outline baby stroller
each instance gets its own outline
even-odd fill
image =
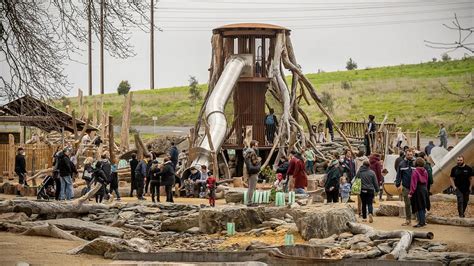
[[[45,177],[42,183],[38,186],[37,191],[37,199],[41,199],[48,200],[50,199],[50,197],[54,199],[55,195],[55,183],[53,177],[48,175],[48,176]]]

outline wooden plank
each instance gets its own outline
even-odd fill
[[[9,144],[8,163],[8,169],[7,167],[8,175],[9,179],[13,179],[14,175],[13,176],[15,164],[16,148],[14,140],[14,136],[11,134],[9,134]]]
[[[108,117],[109,126],[109,130],[108,134],[109,140],[109,150],[110,160],[113,165],[115,162],[115,154],[114,143],[115,145],[114,136],[113,117],[111,116]]]

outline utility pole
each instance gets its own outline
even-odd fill
[[[100,94],[104,94],[104,28],[105,4],[105,0],[101,0],[100,14],[100,43],[101,41],[100,50]]]
[[[89,0],[88,5],[88,86],[89,96],[93,95],[92,88],[92,33],[91,26],[92,28],[91,16],[92,0]]]
[[[154,89],[154,0],[150,0],[151,2],[150,19],[151,17],[150,34],[150,89]]]

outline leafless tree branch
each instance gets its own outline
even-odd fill
[[[455,26],[446,25],[448,24],[444,24],[442,25],[448,29],[458,31],[458,38],[456,41],[447,43],[445,42],[436,42],[424,40],[426,46],[431,48],[440,49],[451,50],[447,52],[451,52],[460,48],[466,50],[472,54],[474,53],[474,43],[467,43],[466,41],[470,38],[474,31],[474,27],[463,27],[460,23],[456,14],[454,14],[454,21],[450,22]]]

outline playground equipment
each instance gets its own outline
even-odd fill
[[[303,99],[309,104],[308,94],[320,109],[333,123],[335,128],[343,138],[349,147],[350,143],[329,114],[323,107],[320,99],[310,81],[303,75],[295,56],[290,37],[290,30],[276,25],[243,23],[223,26],[213,30],[212,42],[212,57],[210,69],[210,77],[206,96],[191,137],[190,162],[187,166],[209,166],[210,162],[217,163],[216,157],[223,151],[227,149],[235,150],[237,161],[237,175],[241,175],[243,164],[243,150],[248,144],[249,138],[259,141],[260,156],[267,159],[262,166],[268,165],[273,154],[276,150],[279,155],[285,154],[286,150],[295,148],[299,150],[309,144],[315,151],[320,158],[325,158],[323,154],[319,152],[311,141],[304,133],[303,128],[299,123],[299,117],[303,118],[307,128],[311,128],[311,123],[306,114],[299,106],[299,101]],[[281,114],[278,118],[279,122],[273,143],[266,138],[264,121],[266,107],[281,110]],[[228,122],[224,113],[225,105],[233,94],[233,120]],[[291,89],[286,85],[283,66],[292,72],[292,78]],[[278,106],[270,106],[266,98],[267,94],[275,99]],[[205,126],[206,133],[203,137],[199,130]],[[189,170],[184,170],[183,177],[189,176]],[[316,133],[310,132],[311,136]]]

